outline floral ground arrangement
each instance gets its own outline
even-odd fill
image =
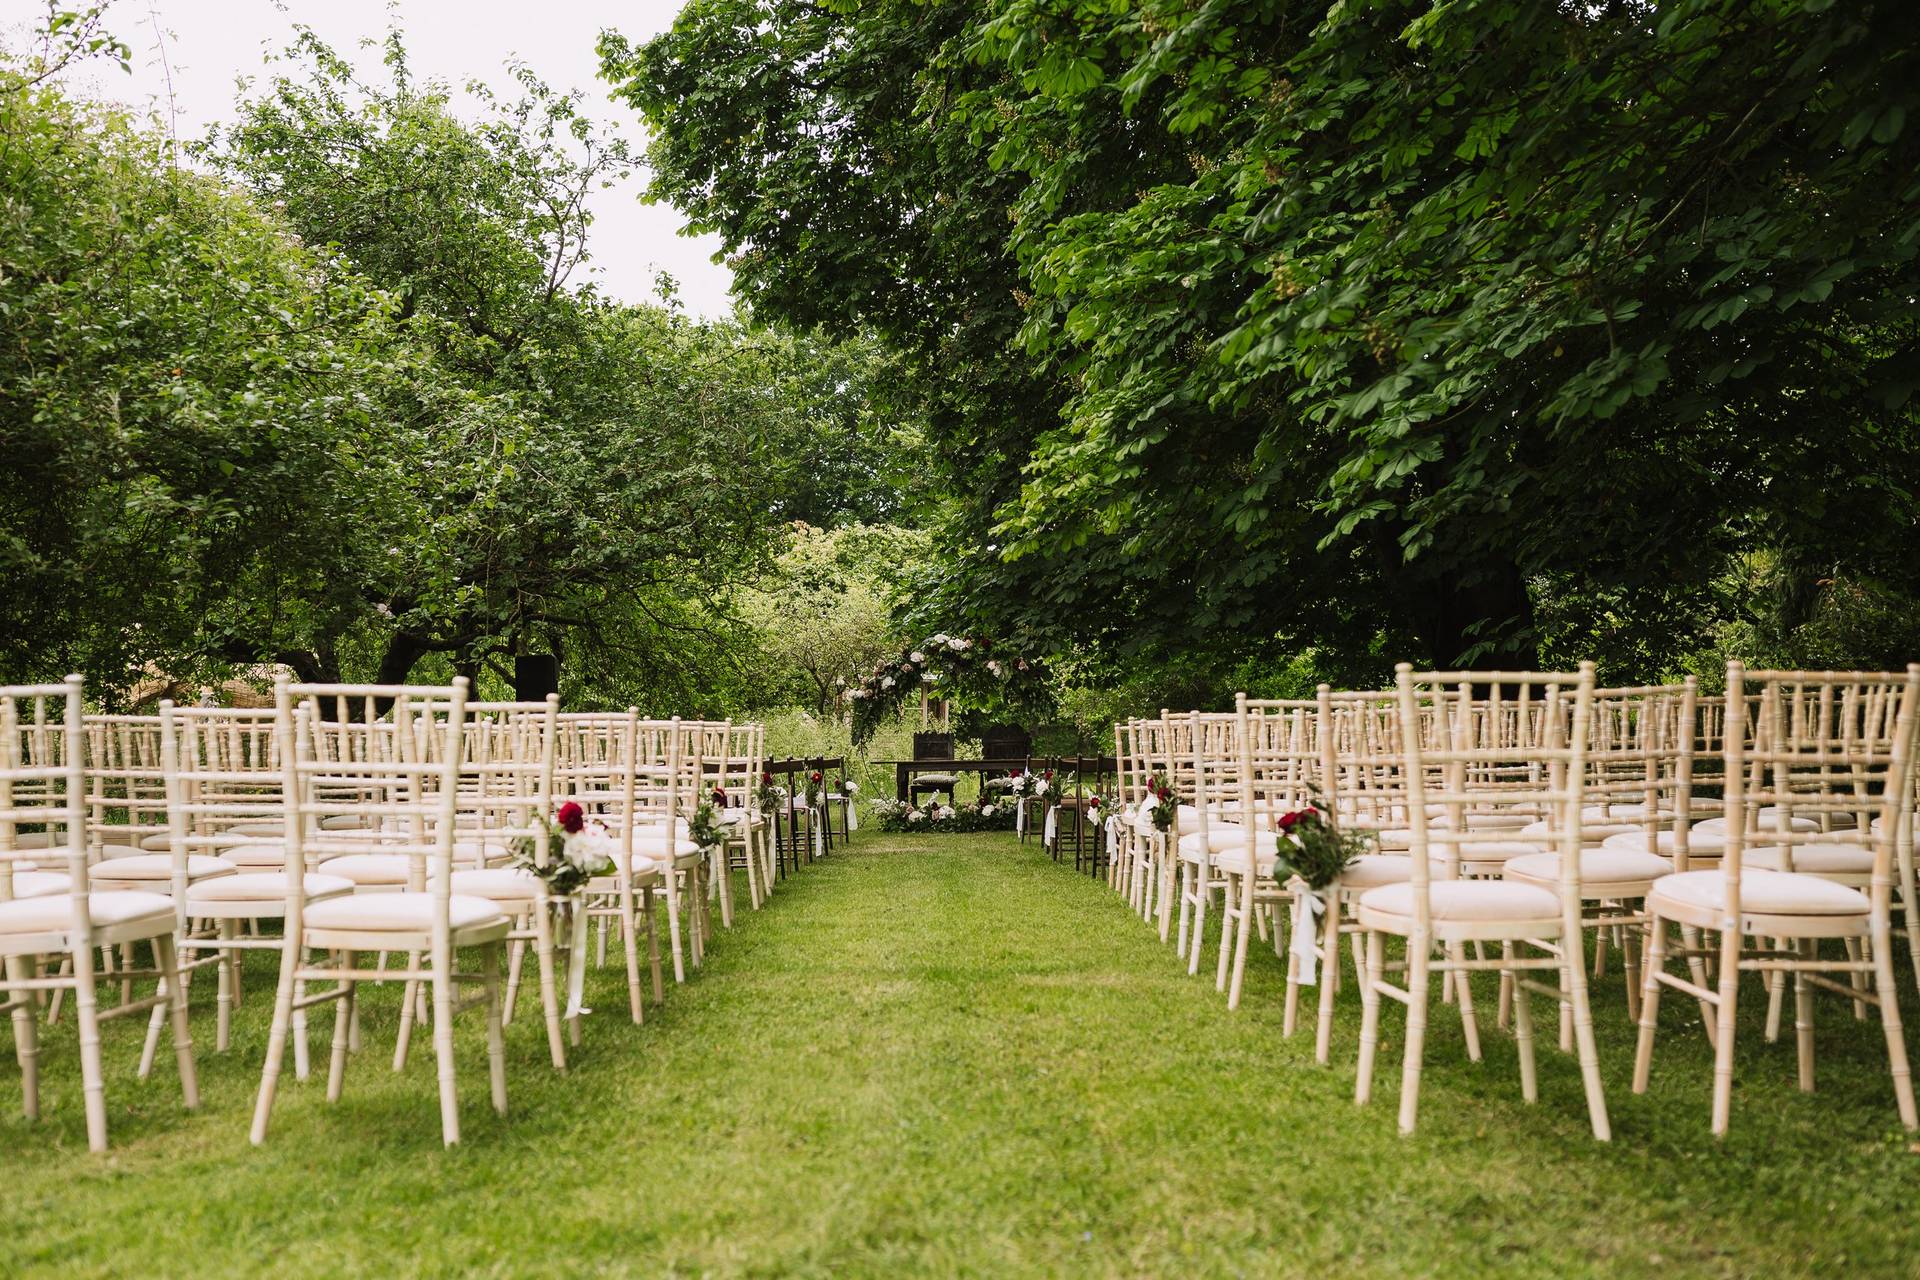
[[[1358,998],[1342,993],[1333,1067],[1315,1068],[1310,1040],[1280,1038],[1281,961],[1255,949],[1246,1004],[1232,1015],[1103,886],[1000,834],[934,840],[862,831],[855,844],[781,886],[777,910],[744,913],[727,946],[636,1035],[602,1035],[597,1012],[567,1075],[541,1070],[537,1019],[509,1026],[513,1110],[503,1120],[474,1105],[462,1148],[447,1153],[419,1107],[430,1054],[396,1077],[377,1051],[352,1063],[357,1087],[329,1111],[322,1079],[284,1089],[272,1145],[252,1150],[244,1140],[265,1020],[241,1018],[233,1051],[202,1058],[203,1111],[183,1115],[166,1079],[134,1082],[139,1033],[110,1023],[105,1037],[116,1146],[104,1161],[87,1160],[71,1036],[48,1037],[47,1115],[38,1131],[0,1115],[8,1229],[0,1234],[0,1276],[251,1275],[271,1256],[275,1276],[412,1275],[1111,1276],[1911,1276],[1920,1158],[1890,1120],[1870,1024],[1828,1019],[1819,1094],[1795,1092],[1792,1044],[1747,1040],[1740,1126],[1715,1145],[1699,1123],[1710,1071],[1703,1040],[1676,1036],[1644,1098],[1626,1094],[1631,1048],[1622,1017],[1602,1018],[1601,1065],[1619,1100],[1615,1143],[1593,1144],[1580,1120],[1575,1073],[1542,1065],[1540,1106],[1519,1102],[1511,1040],[1488,1035],[1486,1064],[1465,1061],[1456,1020],[1436,1017],[1419,1138],[1399,1138],[1390,1105],[1357,1112],[1350,1101]],[[398,991],[370,987],[364,1016],[371,1044],[392,1043]],[[592,972],[587,1003],[617,1010],[621,981],[614,967]],[[485,1060],[477,1024],[459,1024],[462,1064]],[[272,974],[254,964],[246,996],[271,999]],[[196,1007],[195,1037],[211,1035],[212,1009]]]
[[[918,804],[886,798],[875,799],[870,806],[877,826],[882,832],[915,832],[961,834],[1014,830],[1017,819],[1016,802],[1003,795],[990,792],[972,800],[947,803],[934,798]]]

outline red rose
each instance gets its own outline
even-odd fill
[[[584,826],[584,812],[579,804],[569,801],[561,806],[556,814],[556,821],[562,830],[569,834],[578,834]]]
[[[763,771],[761,781],[763,785],[772,786],[774,779],[770,771]]]
[[[813,771],[810,776],[813,782],[818,783],[823,781],[823,774],[819,771]]]
[[[713,791],[713,799],[717,806],[723,808],[727,807],[728,801],[727,793],[723,787],[716,786]]]
[[[1301,810],[1289,812],[1280,816],[1278,820],[1278,826],[1283,833],[1291,834],[1298,825],[1317,819],[1317,811],[1311,806]]]

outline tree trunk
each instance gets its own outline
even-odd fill
[[[1430,661],[1440,668],[1473,670],[1532,669],[1539,663],[1538,644],[1534,634],[1534,615],[1524,576],[1511,560],[1491,559],[1467,569],[1446,569],[1428,577],[1408,594],[1412,630],[1425,642]]]

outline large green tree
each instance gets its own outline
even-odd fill
[[[1105,643],[1119,615],[1131,637],[1210,641],[1222,628],[1298,639],[1387,636],[1437,662],[1513,662],[1596,638],[1599,617],[1652,619],[1619,645],[1628,663],[1666,663],[1695,638],[1666,623],[1705,612],[1733,552],[1775,548],[1789,597],[1837,571],[1913,585],[1916,185],[1916,14],[1910,5],[1812,0],[1687,0],[1551,6],[1508,0],[1373,3],[1008,0],[983,6],[882,1],[830,7],[695,0],[671,34],[636,52],[609,41],[606,65],[657,130],[657,192],[727,239],[750,298],[778,312],[804,289],[929,352],[936,346],[897,317],[917,304],[1044,393],[1025,420],[982,399],[946,461],[993,477],[961,490],[958,599],[1005,621]],[[978,231],[971,257],[953,227]]]

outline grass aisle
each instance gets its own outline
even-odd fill
[[[1390,1009],[1379,1099],[1365,1112],[1350,1104],[1357,1003],[1347,991],[1331,1070],[1313,1067],[1309,1039],[1279,1039],[1279,964],[1261,951],[1236,1016],[1102,886],[1002,837],[868,837],[784,885],[772,906],[716,940],[706,971],[634,1029],[612,969],[594,975],[586,1048],[564,1080],[548,1070],[536,1018],[509,1027],[511,1116],[490,1114],[477,1023],[462,1027],[465,1146],[440,1151],[429,1053],[396,1078],[388,1069],[395,993],[373,996],[344,1102],[328,1109],[320,1080],[285,1087],[268,1148],[254,1152],[245,1140],[272,980],[256,969],[233,1053],[212,1055],[210,1011],[195,1015],[206,1109],[184,1117],[170,1072],[136,1084],[137,1029],[108,1024],[114,1152],[102,1162],[86,1155],[70,1026],[52,1036],[45,1071],[50,1117],[35,1131],[17,1120],[17,1068],[0,1055],[0,1275],[422,1274],[547,1275],[1474,1275],[1813,1275],[1846,1260],[1853,1274],[1911,1275],[1920,1162],[1896,1124],[1877,1046],[1837,1004],[1822,1000],[1822,1094],[1808,1100],[1792,1091],[1792,1048],[1745,1036],[1733,1137],[1718,1147],[1707,1137],[1707,1061],[1674,1001],[1650,1098],[1626,1095],[1630,1045],[1617,983],[1604,984],[1598,1014],[1618,1141],[1608,1149],[1589,1141],[1573,1065],[1543,1046],[1541,1104],[1522,1106],[1510,1040],[1489,1030],[1487,1063],[1466,1064],[1451,1009],[1436,1006],[1420,1135],[1407,1142],[1394,1133],[1399,1020]]]

